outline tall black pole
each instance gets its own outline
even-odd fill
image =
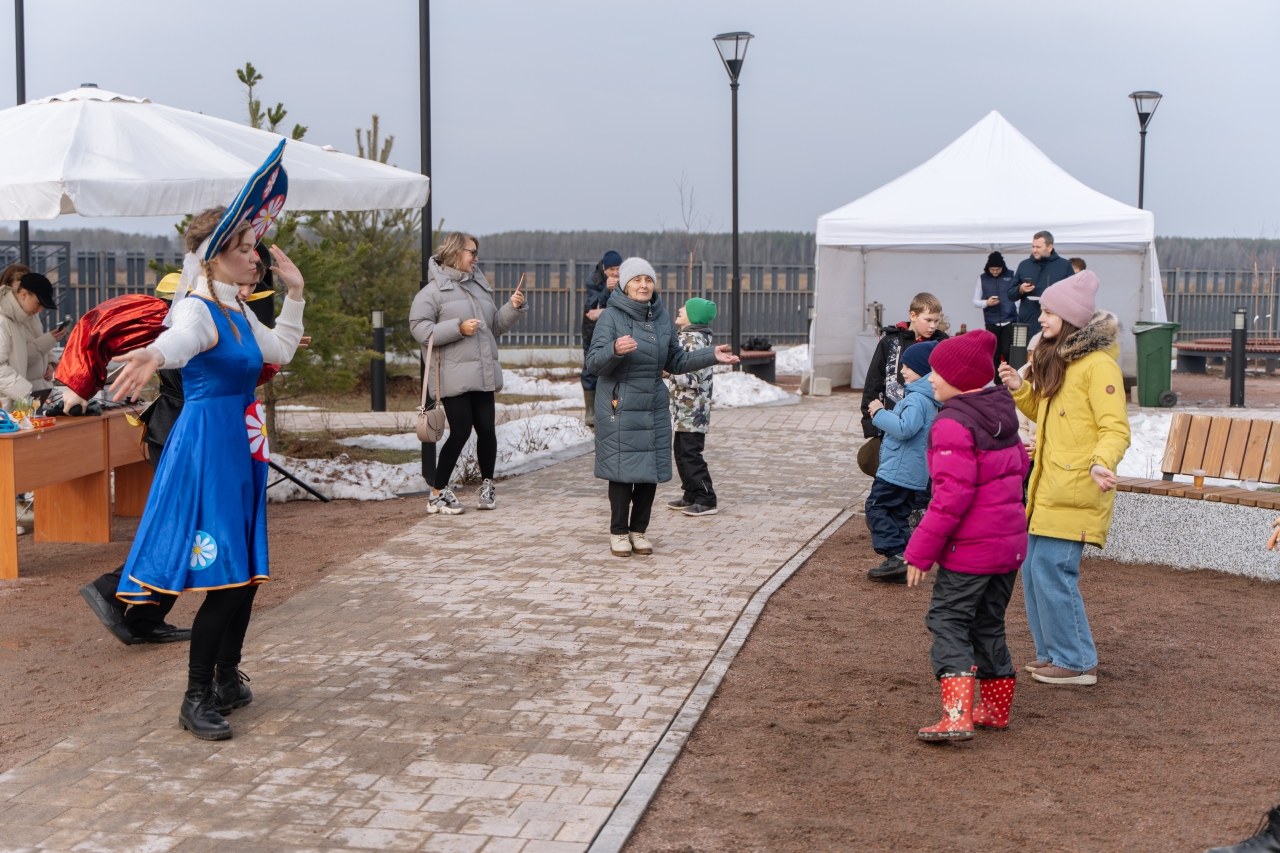
[[[421,215],[422,288],[428,284],[428,260],[432,250],[432,237],[434,230],[432,219],[432,197],[435,187],[431,164],[431,110],[429,0],[419,0],[420,32],[420,117],[421,173],[428,176],[430,183],[428,196]],[[421,446],[421,473],[428,486],[433,486],[436,463],[436,444],[423,442]],[[425,372],[425,363],[421,368]]]
[[[15,0],[15,10],[16,102],[19,106],[26,103],[25,57],[24,12],[23,0]],[[29,223],[24,220],[19,222],[19,248],[20,262],[26,266],[30,267],[30,244]]]
[[[732,283],[731,320],[732,352],[737,356],[741,349],[740,333],[741,311],[741,287],[739,257],[738,183],[738,112],[737,107],[738,83],[736,79],[731,81],[732,103]]]
[[[1138,208],[1143,210],[1144,200],[1145,159],[1145,140],[1147,132],[1144,127],[1140,131],[1140,162],[1139,189]]]

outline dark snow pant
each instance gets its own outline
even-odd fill
[[[981,575],[952,571],[938,566],[929,610],[925,622],[933,637],[930,658],[936,678],[970,673],[976,664],[978,679],[1011,678],[1016,674],[1006,642],[1005,613],[1012,594],[1017,571]]]
[[[868,526],[872,535],[873,550],[883,556],[901,555],[906,547],[911,512],[918,507],[923,492],[902,487],[877,478],[873,482],[864,509]]]
[[[1002,360],[1007,362],[1010,354],[1013,338],[1014,323],[1010,322],[1002,326],[994,324],[986,324],[986,330],[997,337],[997,346],[994,356],[994,363],[998,382],[999,370]]]
[[[609,481],[609,498],[611,506],[610,534],[623,535],[632,532],[643,534],[647,529],[656,492],[657,485],[652,483],[642,483],[634,484]]]
[[[122,563],[117,569],[102,576],[92,582],[98,593],[118,611],[122,614],[123,621],[135,637],[148,635],[164,623],[167,615],[176,603],[178,597],[174,595],[159,594],[160,601],[155,604],[128,605],[115,597],[125,567]],[[163,446],[148,442],[148,459],[153,468],[153,473],[157,469]]]
[[[193,621],[189,661],[189,679],[202,684],[212,683],[216,666],[227,668],[239,666],[241,653],[258,585],[244,586],[208,591]]]
[[[673,445],[675,465],[684,491],[683,498],[686,502],[712,507],[717,507],[717,499],[704,456],[706,433],[677,431],[673,435]]]
[[[449,427],[449,437],[440,449],[433,487],[440,489],[448,487],[456,463],[474,427],[476,435],[476,454],[482,478],[493,479],[497,452],[495,400],[495,392],[473,391],[442,399]]]

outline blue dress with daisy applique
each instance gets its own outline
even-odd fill
[[[261,407],[253,393],[264,361],[247,319],[239,312],[230,312],[230,318],[209,302],[209,311],[217,330],[217,344],[192,358],[182,369],[185,404],[164,448],[147,504],[117,591],[117,598],[133,604],[157,602],[156,592],[179,594],[186,590],[210,590],[261,583],[269,579],[266,519],[267,447]]]

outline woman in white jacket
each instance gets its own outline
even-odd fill
[[[30,395],[33,390],[52,387],[46,376],[48,372],[47,355],[66,334],[65,330],[46,333],[42,332],[38,315],[42,310],[55,308],[52,285],[45,276],[35,273],[25,273],[14,288],[0,288],[0,404],[7,408],[16,400]]]

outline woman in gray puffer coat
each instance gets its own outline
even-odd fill
[[[444,237],[437,255],[428,259],[428,283],[413,300],[409,316],[411,334],[420,342],[424,359],[433,334],[434,342],[428,394],[434,398],[438,386],[449,425],[449,436],[439,453],[428,511],[432,514],[454,515],[462,513],[464,508],[448,485],[457,460],[474,428],[476,435],[476,453],[482,478],[478,504],[480,509],[496,509],[496,492],[493,482],[496,454],[495,394],[502,390],[503,382],[496,339],[511,329],[527,309],[520,287],[500,309],[493,302],[493,291],[476,262],[479,241],[472,235],[455,232]]]
[[[587,370],[599,377],[595,402],[596,438],[595,476],[609,481],[611,554],[621,557],[652,554],[652,546],[645,537],[657,485],[672,478],[671,428],[667,390],[662,380],[664,370],[672,374],[686,374],[720,363],[737,363],[728,344],[689,352],[682,349],[675,326],[655,291],[655,272],[643,258],[629,258],[621,264],[618,286],[599,319],[584,363]]]

